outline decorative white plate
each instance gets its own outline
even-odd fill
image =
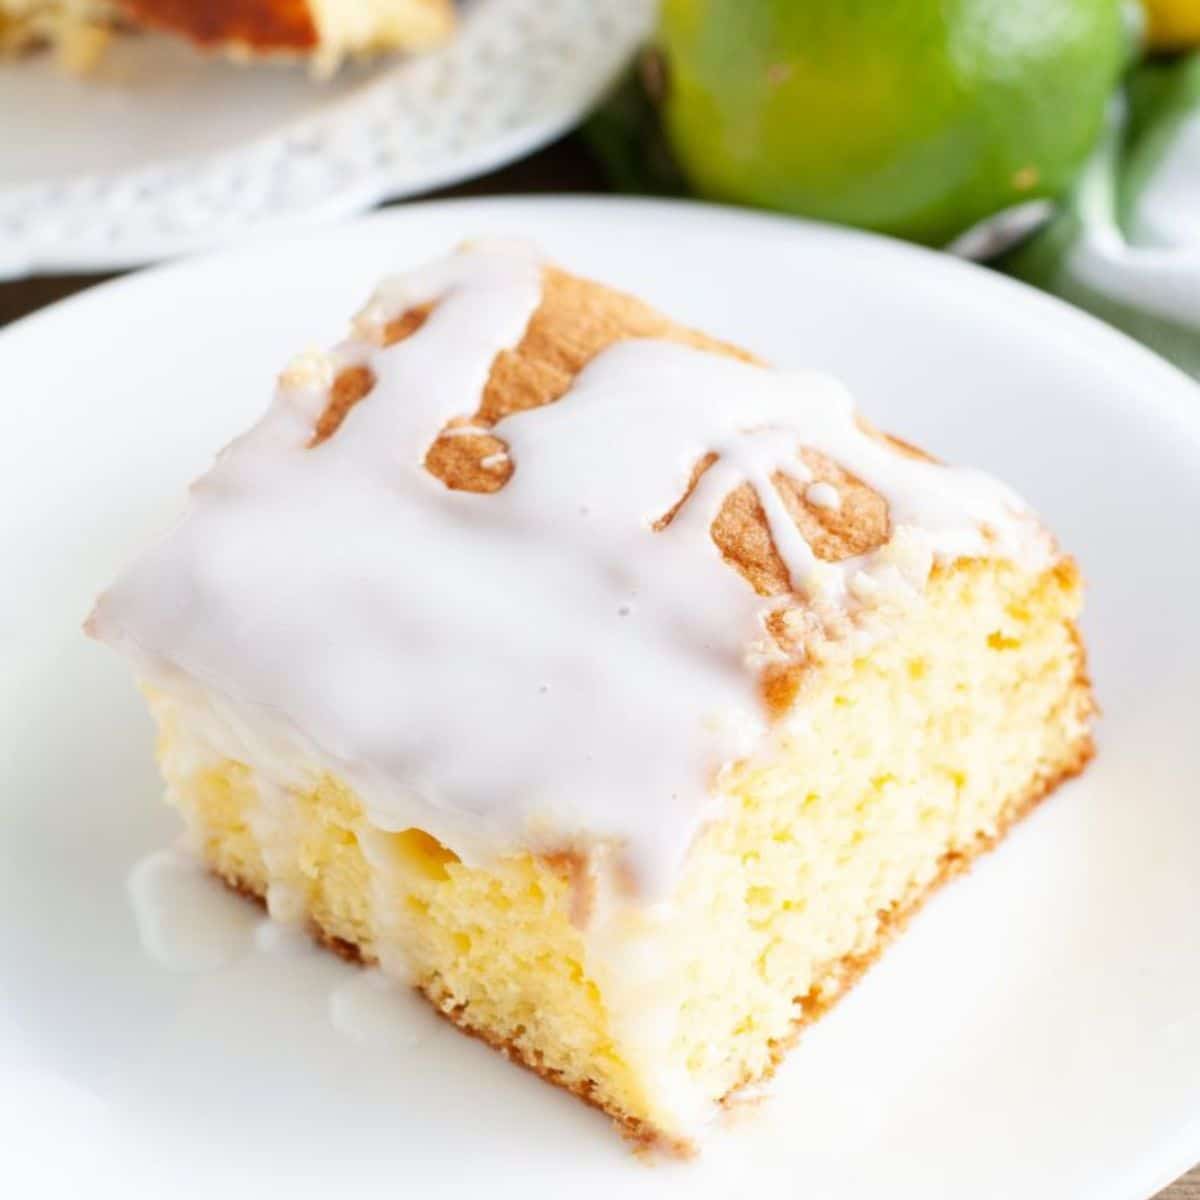
[[[446,48],[430,54],[346,69],[330,82],[312,81],[303,64],[244,67],[199,55],[169,38],[145,37],[118,40],[91,76],[66,77],[46,55],[0,66],[0,279],[32,273],[117,268],[223,245],[269,230],[324,221],[360,211],[383,199],[415,194],[485,172],[541,146],[576,123],[612,82],[652,24],[654,0],[462,0],[459,32]]]
[[[512,200],[415,205],[307,236],[152,271],[96,289],[0,333],[0,661],[0,1155],[7,1194],[399,1197],[850,1198],[1140,1200],[1200,1159],[1200,576],[1200,389],[1137,345],[1055,301],[968,264],[868,236],[710,207],[624,201]],[[869,416],[944,455],[993,468],[1033,500],[1080,559],[1091,586],[1086,625],[1104,715],[1095,765],[1023,824],[1000,850],[938,896],[852,994],[801,1040],[762,1106],[719,1134],[699,1162],[648,1166],[635,1159],[602,1117],[432,1018],[417,1044],[349,1039],[330,1024],[330,994],[357,970],[318,951],[287,958],[252,950],[214,973],[169,973],[143,952],[125,890],[130,867],[175,834],[176,819],[160,805],[150,725],[124,664],[78,631],[94,594],[178,505],[185,483],[265,406],[275,372],[297,348],[334,340],[379,273],[420,260],[467,235],[532,234],[565,265],[641,293],[670,312],[785,363],[828,368],[848,380]]]

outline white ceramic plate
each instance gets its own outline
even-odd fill
[[[1200,589],[1196,533],[1200,502],[1200,389],[1140,347],[1058,303],[971,265],[867,236],[715,208],[620,201],[506,200],[411,206],[307,237],[156,270],[97,289],[0,333],[0,639],[0,1159],[10,1180],[32,1163],[45,1179],[103,1194],[278,1195],[285,1182],[300,1194],[540,1197],[768,1197],[1140,1200],[1200,1158]],[[1091,588],[1086,624],[1104,716],[1098,759],[964,880],[943,891],[848,999],[802,1039],[765,1105],[719,1136],[699,1163],[645,1167],[598,1115],[440,1024],[416,1047],[355,1044],[330,1026],[329,989],[355,970],[322,953],[287,961],[252,952],[215,974],[169,974],[143,954],[124,890],[130,865],[172,837],[177,824],[159,804],[150,725],[124,665],[78,632],[93,595],[178,504],[184,484],[265,406],[275,372],[296,348],[334,340],[377,276],[477,233],[531,234],[569,267],[637,291],[674,314],[785,363],[831,369],[849,381],[869,416],[944,455],[995,469],[1033,500],[1081,560]]]
[[[82,79],[64,76],[46,55],[0,66],[0,279],[41,271],[91,271],[134,264],[228,244],[267,229],[323,221],[367,208],[385,198],[415,194],[485,172],[550,140],[578,121],[614,79],[652,23],[654,0],[461,0],[459,33],[447,47],[432,54],[343,70],[332,82],[313,82],[303,64],[243,67],[194,53],[176,41],[157,37],[123,39]]]

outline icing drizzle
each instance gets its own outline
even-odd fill
[[[449,490],[423,468],[426,451],[446,421],[475,412],[495,355],[518,344],[541,295],[539,260],[524,246],[484,243],[385,283],[356,323],[356,339],[292,364],[263,420],[228,447],[193,489],[189,512],[99,601],[93,629],[128,654],[155,685],[218,700],[232,729],[269,729],[310,772],[333,769],[360,791],[372,822],[382,829],[424,828],[471,862],[522,847],[549,849],[612,841],[645,891],[666,892],[694,834],[719,801],[719,769],[752,751],[768,724],[758,693],[758,667],[783,653],[766,633],[766,618],[787,605],[827,624],[898,597],[917,598],[934,560],[967,555],[1045,555],[1047,540],[1018,498],[987,476],[907,457],[861,430],[846,390],[824,376],[773,371],[668,342],[622,341],[596,356],[555,404],[505,418],[494,427],[516,469],[505,487],[491,495]],[[836,563],[819,561],[771,481],[782,469],[803,485],[812,475],[796,456],[801,445],[822,453],[885,497],[893,536],[878,550]],[[720,558],[710,527],[731,489],[753,485],[796,596],[763,599]],[[311,439],[338,371],[369,367],[375,386],[321,445]],[[433,306],[419,330],[385,349],[378,334],[387,322],[422,304]],[[680,506],[698,461],[717,456]],[[813,484],[816,505],[836,504],[827,485]]]

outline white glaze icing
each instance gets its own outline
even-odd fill
[[[337,1031],[357,1042],[382,1049],[410,1048],[433,1035],[439,1019],[432,1007],[416,989],[394,978],[387,972],[374,968],[359,968],[330,994],[329,1009],[331,1022]]]
[[[295,922],[282,922],[276,919],[262,919],[254,930],[254,945],[256,950],[273,957],[292,959],[316,955],[319,949],[308,930]]]
[[[151,853],[134,865],[127,878],[127,890],[143,950],[155,961],[170,970],[191,973],[217,969],[236,959],[251,946],[255,926],[262,918],[239,898],[224,888],[195,856],[175,847]]]
[[[292,922],[266,919],[217,880],[199,857],[182,849],[172,848],[152,852],[137,862],[129,872],[126,888],[144,952],[157,964],[174,972],[205,973],[232,967],[250,953],[289,960],[294,968],[297,959],[319,959],[321,970],[310,973],[303,986],[324,992],[332,1028],[353,1041],[382,1049],[409,1048],[431,1037],[439,1021],[431,1005],[420,996],[394,959],[382,970],[337,963],[335,982],[329,983],[329,958],[320,955],[309,933]],[[293,970],[288,986],[295,988],[297,976]]]
[[[805,493],[805,497],[808,503],[814,507],[833,511],[837,511],[841,506],[841,495],[835,487],[827,482],[819,481],[809,485]]]
[[[299,855],[300,818],[292,790],[278,783],[268,774],[256,774],[257,802],[248,815],[248,824],[261,853],[269,878],[266,901],[269,914],[278,921],[295,924],[305,920],[308,912],[307,888],[300,872]]]
[[[218,715],[212,741],[267,742],[277,756],[341,774],[360,792],[376,827],[426,829],[470,862],[516,849],[612,842],[647,892],[666,894],[696,830],[718,805],[720,767],[750,752],[766,730],[754,667],[781,652],[765,634],[764,616],[792,598],[761,599],[722,559],[708,531],[728,492],[746,480],[757,489],[775,545],[812,620],[834,622],[894,595],[919,596],[933,561],[967,555],[1048,556],[1049,542],[1017,496],[984,475],[906,457],[860,430],[847,391],[825,376],[772,371],[666,342],[624,341],[599,355],[554,405],[506,418],[492,431],[506,443],[516,471],[503,489],[489,496],[448,490],[422,467],[426,451],[446,421],[474,413],[495,354],[517,344],[540,298],[540,265],[532,252],[508,244],[479,246],[387,282],[355,322],[356,339],[292,365],[264,419],[229,447],[194,489],[185,519],[100,598],[92,628],[131,657],[154,685],[209,704]],[[873,487],[888,502],[894,537],[876,552],[835,564],[818,561],[769,480],[782,468],[804,483],[810,475],[795,455],[801,445],[818,450]],[[377,382],[328,441],[310,449],[313,428],[338,369],[367,364]],[[386,321],[426,302],[435,308],[417,333],[389,349],[379,345]],[[695,463],[711,451],[719,456],[664,531],[652,527],[683,495]]]
[[[395,848],[388,836],[370,828],[360,828],[355,836],[370,869],[371,906],[373,950],[381,968],[390,977],[408,985],[416,984],[416,976],[411,966],[400,923],[405,892],[395,861]]]

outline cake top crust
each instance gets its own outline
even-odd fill
[[[272,407],[195,485],[185,517],[99,600],[90,630],[129,655],[152,685],[204,694],[240,728],[265,728],[294,747],[306,771],[335,770],[360,791],[372,821],[383,829],[424,828],[470,862],[513,851],[613,851],[639,890],[666,894],[699,827],[719,810],[722,772],[763,744],[812,656],[918,601],[937,562],[992,556],[1048,565],[1054,545],[1019,497],[982,473],[942,465],[864,423],[843,387],[824,375],[769,370],[745,352],[671,323],[638,301],[548,267],[524,244],[484,242],[385,282],[334,351],[301,356],[282,374]]]

